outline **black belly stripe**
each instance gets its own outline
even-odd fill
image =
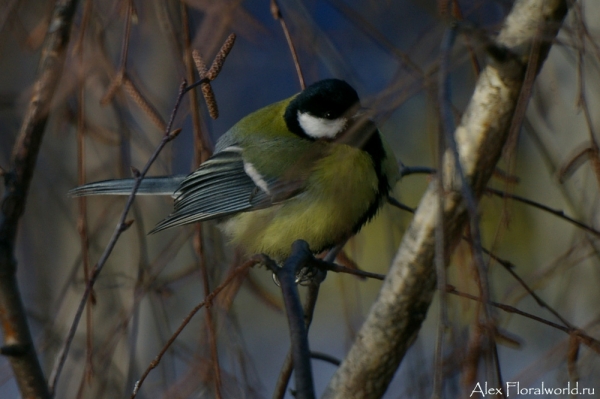
[[[378,130],[374,130],[370,135],[370,137],[364,145],[362,149],[370,155],[378,181],[378,190],[376,198],[374,200],[369,206],[367,210],[354,226],[352,233],[356,234],[361,228],[365,224],[373,218],[383,203],[383,199],[386,198],[389,193],[390,189],[389,181],[383,171],[383,164],[386,158],[385,150]]]

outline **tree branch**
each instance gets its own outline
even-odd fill
[[[443,193],[439,192],[437,180],[431,182],[404,237],[379,295],[346,358],[333,377],[324,395],[325,398],[373,398],[382,396],[411,343],[415,340],[433,297],[436,279],[434,264],[436,225],[443,223],[445,237],[444,241],[449,253],[459,240],[468,221],[466,205],[452,152],[447,150],[440,169],[444,175]],[[479,198],[492,174],[506,140],[524,79],[533,43],[541,38],[547,40],[555,36],[568,8],[564,0],[518,0],[508,16],[495,44],[511,57],[494,57],[480,75],[473,96],[455,133],[464,179],[470,185],[475,198]],[[549,43],[545,42],[538,48],[536,73],[549,51]],[[440,221],[437,210],[439,195],[443,195],[443,213]]]
[[[50,394],[33,344],[15,274],[17,262],[14,256],[14,249],[19,221],[24,212],[28,191],[45,129],[51,102],[62,73],[70,36],[72,21],[78,4],[78,0],[61,0],[56,3],[42,49],[37,72],[37,76],[26,112],[12,152],[11,161],[11,168],[4,176],[6,189],[0,208],[0,320],[3,328],[4,342],[2,353],[8,356],[22,397],[27,398],[49,398]]]
[[[300,270],[309,265],[314,259],[306,241],[298,240],[292,244],[292,252],[281,267],[265,256],[263,262],[275,275],[280,284],[282,292],[290,333],[292,360],[295,374],[296,390],[295,397],[301,399],[315,399],[314,387],[308,339],[308,327],[297,288],[297,277]]]

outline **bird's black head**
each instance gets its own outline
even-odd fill
[[[288,129],[292,132],[300,136],[311,139],[332,139],[345,129],[348,121],[360,107],[360,102],[356,92],[347,82],[337,79],[326,79],[313,84],[296,96],[290,103],[287,108],[284,116]]]

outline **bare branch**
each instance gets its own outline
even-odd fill
[[[157,367],[166,352],[197,312],[204,307],[209,307],[211,303],[218,294],[240,275],[246,272],[251,267],[262,261],[262,257],[254,257],[232,271],[228,277],[213,291],[204,298],[206,299],[193,308],[182,322],[179,327],[167,342],[159,353],[144,372],[141,377],[137,382],[132,392],[131,399],[135,398],[147,376],[153,369]]]
[[[307,332],[310,327],[317,301],[321,281],[312,278],[309,283],[308,289],[303,308],[304,320]],[[290,349],[285,359],[281,369],[273,395],[273,399],[283,399],[293,370],[293,360],[292,358],[293,354],[292,349]]]
[[[315,399],[314,387],[308,340],[308,324],[303,311],[297,288],[297,275],[303,268],[307,267],[315,260],[306,242],[302,240],[296,240],[292,246],[292,252],[281,267],[270,259],[263,255],[263,263],[273,272],[280,284],[282,292],[290,334],[292,359],[295,376],[296,388],[296,397],[302,399]]]
[[[94,285],[97,279],[116,244],[121,234],[129,228],[134,220],[126,220],[128,214],[133,204],[134,199],[142,180],[166,144],[172,140],[177,136],[177,131],[171,132],[175,116],[180,106],[183,97],[187,91],[187,82],[184,80],[181,85],[174,107],[163,138],[147,162],[144,168],[141,172],[132,167],[135,178],[135,184],[124,208],[119,221],[111,238],[100,258],[92,270],[90,277],[68,333],[67,337],[57,357],[56,363],[50,377],[50,391],[54,393],[76,331],[86,303]]]
[[[568,326],[564,326],[526,312],[520,310],[512,306],[490,301],[490,305],[509,313],[517,314],[536,321],[562,331],[571,335],[571,338],[576,340],[587,346],[595,352],[600,354],[600,342],[594,338],[588,335],[583,331]],[[483,299],[467,293],[457,291],[453,286],[447,285],[446,290],[447,292],[458,296],[481,302]]]
[[[181,1],[180,8],[183,30],[183,38],[184,62],[188,81],[194,81],[194,62],[201,77],[206,76],[207,72],[205,64],[197,51],[191,51],[190,22],[188,11],[188,6]],[[202,130],[198,96],[196,90],[191,90],[189,94],[190,107],[192,120],[194,145],[195,166],[202,164],[208,157],[210,153],[204,132]],[[213,371],[212,376],[214,380],[214,394],[217,399],[222,398],[221,385],[222,385],[221,368],[219,363],[217,341],[218,339],[212,310],[208,307],[205,315],[206,327]],[[210,283],[204,248],[203,232],[201,223],[197,223],[194,230],[193,245],[202,275],[204,294],[206,298],[210,293]],[[204,88],[208,87],[211,91],[208,95],[212,97],[212,102],[216,103],[210,84],[207,83],[201,86],[205,97]]]
[[[600,231],[597,230],[589,226],[566,215],[563,210],[555,209],[549,207],[545,205],[523,197],[498,190],[490,188],[487,188],[486,191],[492,194],[502,198],[509,198],[514,200],[531,206],[545,211],[562,219],[567,221],[572,224],[596,236],[596,237],[600,237]]]
[[[50,105],[62,73],[73,19],[78,4],[78,0],[61,0],[56,3],[43,46],[32,94],[17,138],[12,153],[10,170],[4,176],[6,188],[2,201],[0,215],[0,319],[3,330],[4,340],[3,353],[8,355],[22,398],[49,398],[50,394],[33,344],[16,278],[16,260],[14,256],[14,248],[19,220],[24,213],[30,182],[34,172],[37,158],[46,126]]]
[[[452,152],[447,151],[441,169],[444,174],[444,193],[439,193],[437,180],[430,184],[408,229],[379,295],[346,358],[332,379],[324,395],[325,398],[355,398],[378,397],[383,394],[408,348],[415,338],[425,317],[435,291],[435,270],[433,264],[435,249],[435,229],[440,220],[436,211],[440,195],[444,197],[443,221],[448,254],[460,238],[467,221],[467,210],[462,194],[461,181],[458,177]],[[526,66],[535,40],[554,37],[567,11],[567,2],[559,0],[521,0],[516,2],[497,39],[497,45],[516,56],[503,59],[494,59],[481,73],[471,100],[455,133],[459,156],[465,179],[470,185],[476,198],[480,197],[495,168],[505,142],[525,77]],[[540,45],[538,66],[546,58],[550,43]]]
[[[302,71],[296,49],[293,42],[286,22],[284,18],[278,5],[276,0],[270,0],[270,10],[272,15],[274,19],[279,21],[280,23],[290,50],[298,77],[300,86],[303,91],[306,87],[305,80]]]

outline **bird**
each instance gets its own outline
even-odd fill
[[[146,177],[141,182],[137,195],[171,195],[174,199],[174,211],[155,226],[149,234],[190,223],[215,220],[229,241],[247,255],[262,253],[281,263],[291,254],[292,242],[301,239],[306,241],[311,251],[316,254],[342,243],[360,230],[377,212],[387,200],[400,175],[396,158],[375,124],[361,105],[357,92],[345,81],[338,79],[325,79],[312,84],[298,94],[260,109],[241,119],[216,142],[214,154],[190,174],[159,177]],[[69,194],[74,197],[93,195],[129,195],[135,183],[134,178],[89,183],[72,189]]]

